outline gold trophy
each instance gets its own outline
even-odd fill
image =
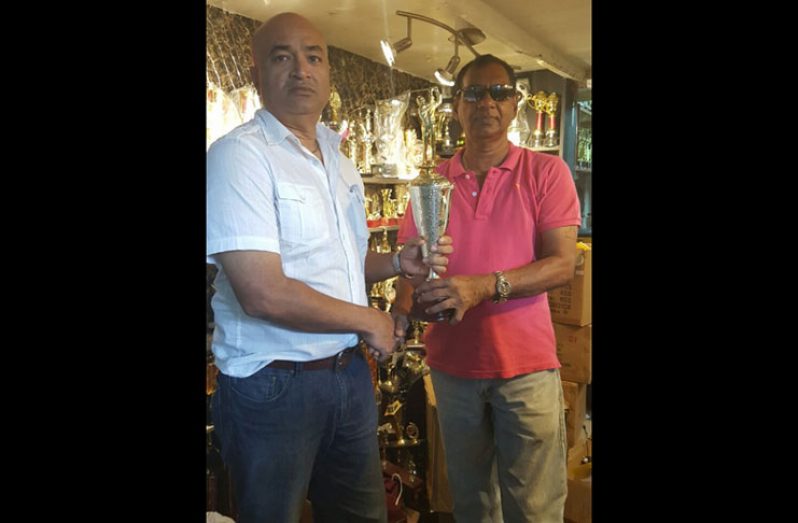
[[[332,86],[328,101],[330,108],[330,114],[331,112],[330,120],[327,124],[327,127],[337,132],[341,129],[340,112],[342,102],[339,94],[334,86]]]
[[[391,187],[386,189],[380,189],[380,194],[382,201],[382,208],[381,225],[387,226],[396,224],[396,201],[390,197],[392,192]]]
[[[429,102],[422,96],[417,97],[418,112],[421,122],[423,149],[422,165],[419,167],[420,175],[411,181],[409,190],[414,220],[418,233],[424,237],[426,241],[422,246],[422,253],[424,257],[429,256],[429,247],[437,243],[438,239],[444,234],[448,223],[450,196],[454,185],[445,178],[435,172],[433,160],[435,151],[435,113],[442,100],[440,92],[437,87],[431,87]],[[448,321],[450,315],[443,310],[435,316],[434,321]],[[440,278],[431,268],[427,280]]]
[[[548,147],[553,147],[557,146],[557,133],[555,116],[557,108],[558,96],[553,91],[547,98],[546,108],[546,112],[549,116],[548,123],[548,127],[545,134],[546,138],[545,145]]]
[[[369,173],[373,162],[372,147],[375,139],[372,130],[372,115],[370,109],[366,109],[365,114],[360,122],[358,122],[358,136],[360,145],[357,156],[358,160],[356,164],[360,173]]]
[[[543,115],[547,108],[548,100],[545,91],[539,91],[530,98],[536,112],[536,125],[532,134],[533,138],[532,145],[534,147],[541,147],[543,144],[544,131],[543,130]]]

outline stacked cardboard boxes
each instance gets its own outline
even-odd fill
[[[548,296],[556,339],[557,355],[561,365],[560,371],[562,380],[569,462],[568,471],[568,496],[565,509],[565,520],[576,523],[588,523],[591,519],[591,497],[592,477],[589,466],[581,462],[590,443],[586,422],[587,406],[587,388],[592,380],[592,244],[578,241],[576,268],[574,278],[569,284],[549,292]]]
[[[549,292],[548,297],[556,339],[557,355],[561,365],[560,373],[562,378],[566,413],[566,427],[569,449],[584,439],[584,426],[586,411],[587,386],[592,380],[592,244],[577,242],[577,258],[574,278],[569,284]]]

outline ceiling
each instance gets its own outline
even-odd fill
[[[207,0],[208,4],[261,22],[280,12],[291,11],[301,14],[313,22],[326,38],[328,44],[368,58],[381,63],[385,62],[378,42],[384,38],[394,42],[406,36],[408,18],[394,14],[399,10],[426,16],[458,30],[471,26],[478,27],[486,36],[485,40],[472,46],[479,54],[494,54],[521,71],[548,69],[584,84],[591,78],[591,18],[592,0],[452,0]],[[446,66],[454,50],[452,34],[442,28],[414,19],[411,28],[412,46],[399,54],[394,65],[397,69],[434,82],[433,70]],[[475,57],[468,48],[459,46],[460,67]]]

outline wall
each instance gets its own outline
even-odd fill
[[[339,48],[329,46],[329,55],[331,70],[331,82],[338,92],[342,101],[342,117],[347,118],[350,111],[364,104],[391,97],[408,90],[429,88],[433,85],[425,80],[405,73],[390,69],[387,65],[381,64]],[[229,92],[251,83],[249,70],[252,62],[251,56],[250,37],[261,22],[206,5],[206,37],[208,78],[221,86],[224,91]]]

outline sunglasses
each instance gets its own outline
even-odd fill
[[[504,101],[511,97],[514,97],[516,93],[514,86],[506,84],[494,84],[490,86],[478,85],[471,85],[460,90],[459,92],[462,93],[463,100],[469,102],[476,102],[482,99],[487,91],[494,101]]]

